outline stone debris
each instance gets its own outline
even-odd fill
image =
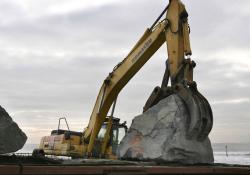
[[[174,94],[162,100],[157,104],[148,110],[144,113],[134,118],[131,126],[128,132],[123,139],[118,149],[118,154],[120,158],[124,159],[147,160],[156,160],[166,162],[171,162],[187,164],[208,163],[213,163],[214,161],[213,152],[210,141],[208,137],[202,142],[195,140],[188,140],[186,137],[187,120],[188,116],[186,107],[182,101],[178,96]]]
[[[5,110],[5,109],[0,106],[0,154],[10,153],[15,152],[17,151],[23,147],[27,139],[27,137],[25,134],[12,119],[9,115]]]

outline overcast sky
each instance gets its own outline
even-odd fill
[[[122,1],[114,0],[18,0],[0,0],[0,83],[0,105],[4,107],[29,137],[28,143],[38,143],[41,136],[50,134],[50,129],[57,129],[58,117],[67,117],[71,130],[82,131],[87,124],[100,87],[104,79],[117,63],[122,60],[143,33],[154,21],[167,4],[168,0],[126,0]],[[246,0],[237,1],[233,0],[194,0],[190,1],[184,0],[190,16],[189,21],[191,28],[191,41],[193,53],[193,58],[197,63],[194,77],[198,84],[199,91],[210,101],[214,115],[214,126],[210,136],[212,142],[250,142],[250,89],[250,48],[250,1]],[[167,57],[166,46],[164,45],[129,83],[119,96],[115,116],[122,118],[130,124],[133,117],[141,113],[144,104],[154,87],[161,83]]]

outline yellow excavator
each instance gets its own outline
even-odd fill
[[[164,98],[172,94],[177,94],[183,101],[189,114],[189,118],[187,120],[186,137],[190,139],[195,139],[201,141],[207,137],[212,128],[213,122],[213,117],[211,108],[205,97],[198,92],[196,83],[193,80],[193,69],[195,66],[195,62],[191,60],[190,56],[192,55],[189,38],[190,29],[188,22],[188,14],[183,3],[179,0],[169,0],[169,4],[160,15],[150,28],[147,28],[145,32],[135,45],[127,56],[118,64],[117,64],[104,81],[98,94],[87,128],[82,132],[74,132],[69,130],[60,130],[60,122],[63,118],[59,120],[58,129],[51,132],[51,136],[46,136],[41,139],[39,149],[34,150],[34,155],[52,155],[78,157],[99,158],[105,158],[116,159],[116,150],[122,137],[127,130],[126,123],[120,123],[119,119],[113,117],[117,96],[122,89],[129,81],[165,42],[167,46],[168,59],[166,59],[166,68],[161,87],[156,87],[147,101],[143,109],[144,112]],[[112,104],[111,115],[107,116]],[[163,20],[162,17],[166,12],[166,16]]]

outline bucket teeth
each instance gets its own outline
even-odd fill
[[[198,140],[203,140],[207,137],[211,130],[213,125],[213,116],[211,107],[206,98],[201,94],[197,91],[197,96],[199,96],[200,100],[202,103],[204,110],[204,115],[202,115],[202,120],[201,131],[198,137]]]
[[[201,94],[200,94],[198,90],[195,81],[190,84],[186,83],[188,82],[184,82],[176,85],[176,92],[179,97],[183,100],[185,105],[186,105],[188,113],[187,124],[187,133],[186,137],[189,139],[195,139],[199,141],[204,141],[202,140],[206,139],[212,128],[213,122],[213,117],[211,108],[208,102],[205,97]]]
[[[178,84],[176,90],[177,88],[177,93],[182,100],[183,100],[186,107],[187,107],[188,117],[186,123],[187,123],[186,127],[187,129],[187,133],[186,137],[189,139],[197,138],[199,130],[201,121],[200,114],[200,110],[198,105],[197,104],[196,98],[194,98],[194,96],[192,92],[188,87],[187,85],[183,84]]]

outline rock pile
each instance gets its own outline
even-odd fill
[[[27,136],[25,134],[12,119],[9,115],[5,110],[5,109],[0,106],[0,154],[15,152],[22,148],[26,141],[27,140]]]
[[[213,156],[213,152],[209,138],[207,138],[202,142],[195,140],[188,140],[186,137],[186,133],[187,123],[186,121],[188,116],[186,107],[180,98],[176,95],[172,95],[162,100],[157,104],[141,115],[135,117],[129,130],[125,137],[123,139],[119,147],[118,152],[119,157],[123,159],[156,160],[167,162],[174,162],[187,164],[206,163],[213,163],[214,159]]]

